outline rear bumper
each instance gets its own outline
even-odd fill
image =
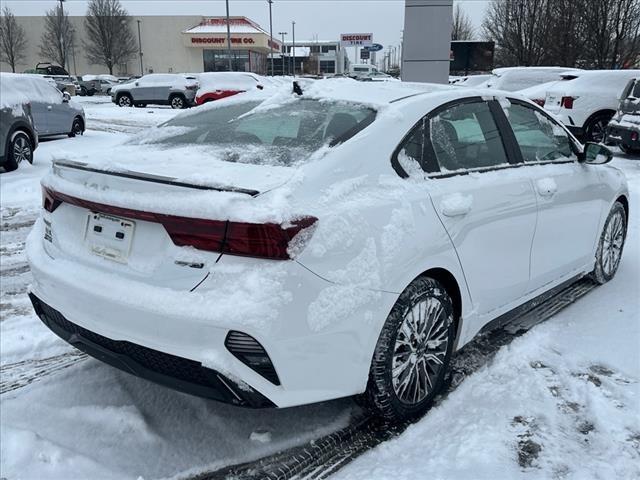
[[[342,288],[322,279],[294,261],[270,262],[250,258],[223,256],[211,269],[209,276],[193,291],[156,286],[77,262],[43,241],[44,221],[38,220],[27,241],[27,254],[34,278],[30,291],[40,302],[50,306],[76,327],[121,345],[134,345],[192,362],[250,387],[278,407],[294,406],[354,395],[365,391],[371,359],[379,331],[371,317],[384,319],[398,294],[381,293],[371,296],[367,308],[345,309],[344,318],[327,320],[327,325],[317,325],[310,321],[310,306],[322,299],[328,288],[334,301],[350,305],[354,292],[352,287]],[[262,346],[268,355],[280,381],[276,384],[237,358],[225,345],[230,331],[237,331],[251,336]]]
[[[607,133],[605,143],[611,145],[624,145],[624,146],[636,149],[640,148],[640,125],[636,128],[620,126],[621,125],[610,124],[607,129]]]
[[[36,313],[45,325],[58,336],[76,348],[101,361],[126,372],[182,392],[226,403],[253,408],[276,407],[273,403],[247,385],[239,386],[236,382],[216,371],[205,367],[194,361],[168,354],[125,341],[116,341],[87,330],[67,320],[62,314],[45,303],[31,292],[29,296]]]

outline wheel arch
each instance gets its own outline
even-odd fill
[[[625,212],[625,217],[628,225],[629,215],[629,202],[626,196],[624,195],[620,195],[615,201],[621,203],[623,207]]]
[[[457,279],[451,272],[446,269],[439,267],[438,267],[425,270],[419,277],[429,277],[441,283],[452,300],[454,312],[454,320],[456,323],[456,337],[454,343],[454,351],[457,350],[460,336],[463,318],[462,315],[462,295],[461,288]]]
[[[34,152],[37,145],[37,140],[35,131],[31,127],[28,123],[23,121],[19,121],[14,124],[10,129],[7,136],[7,139],[10,139],[13,134],[17,131],[22,131],[27,134],[32,144]],[[7,141],[5,147],[5,152],[3,152],[4,158],[6,159],[8,155],[9,149],[9,141]]]

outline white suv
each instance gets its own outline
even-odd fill
[[[617,109],[619,97],[630,79],[640,76],[640,70],[599,70],[582,72],[579,77],[568,81],[559,82],[547,91],[544,107],[547,111],[555,115],[576,135],[587,141],[603,142],[607,126]]]

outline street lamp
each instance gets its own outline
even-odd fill
[[[233,71],[232,61],[231,40],[230,28],[229,7],[229,0],[226,0],[226,12],[227,34],[227,45],[228,63],[229,71]]]
[[[64,17],[63,2],[67,0],[57,0],[60,2],[59,17],[58,26],[60,35],[59,40],[63,62],[62,68],[68,68],[66,60],[67,60],[66,55],[66,51],[64,39],[64,31],[63,27]]]
[[[270,36],[270,50],[271,72],[271,76],[274,76],[274,70],[273,47],[273,35],[272,12],[272,8],[273,0],[267,0],[267,1],[269,5],[269,14]]]
[[[296,66],[295,61],[296,63],[295,48],[295,21],[292,21],[292,58],[293,62],[292,66],[293,76],[295,79]]]
[[[140,70],[141,77],[142,76],[144,76],[143,61],[143,55],[141,43],[141,20],[138,19],[137,22],[138,33],[139,49]]]
[[[281,35],[282,42],[281,43],[281,55],[282,71],[282,75],[285,75],[285,62],[284,62],[286,46],[285,45],[284,36],[288,34],[288,32],[278,32],[279,35]],[[288,70],[287,73],[288,75]]]

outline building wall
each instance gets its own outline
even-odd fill
[[[141,20],[141,32],[144,72],[148,74],[151,69],[156,73],[181,72],[203,72],[202,50],[184,46],[181,32],[201,22],[203,16],[133,16],[131,23],[137,45],[137,20]],[[24,63],[18,65],[16,69],[19,72],[33,68],[37,62],[53,61],[40,55],[39,48],[42,33],[44,29],[44,17],[28,16],[15,17],[17,21],[25,30],[28,41]],[[75,44],[70,56],[68,69],[72,75],[109,73],[106,66],[89,64],[85,56],[82,45],[86,38],[84,26],[84,16],[69,17],[76,31]],[[114,75],[140,75],[140,62],[137,53],[127,64],[125,69],[114,67]],[[0,62],[0,71],[11,71],[10,65]]]

